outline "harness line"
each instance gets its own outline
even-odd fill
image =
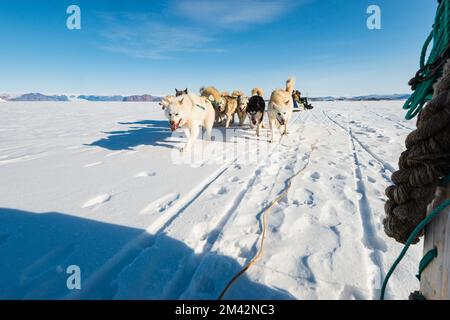
[[[301,174],[308,167],[312,153],[317,149],[316,144],[319,142],[317,141],[311,145],[311,149],[308,155],[308,159],[304,166],[300,169],[292,176],[287,180],[287,186],[283,192],[278,195],[275,199],[271,201],[269,205],[264,209],[262,213],[263,221],[263,228],[260,243],[259,249],[256,255],[238,272],[237,272],[222,291],[217,300],[222,300],[226,294],[232,286],[239,278],[242,275],[263,256],[264,247],[267,227],[267,217],[270,210],[274,205],[278,203],[287,196],[289,191],[292,184],[292,180]]]

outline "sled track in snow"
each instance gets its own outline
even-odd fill
[[[81,299],[90,297],[90,293],[96,291],[95,288],[107,286],[111,288],[111,285],[121,272],[128,266],[132,264],[143,251],[152,247],[160,234],[166,230],[200,197],[213,187],[216,182],[235,164],[242,155],[241,153],[232,161],[227,163],[222,166],[189,193],[183,197],[175,204],[161,217],[154,222],[139,236],[124,245],[120,251],[112,257],[97,271],[84,281],[84,293],[71,293],[62,298],[67,299]],[[219,219],[219,223],[213,227],[206,237],[206,244],[202,251],[196,259],[200,258],[192,274],[192,276],[206,254],[212,247],[220,235],[221,229],[225,225],[240,202],[247,192],[246,190],[253,179],[258,178],[255,174],[260,167],[260,163],[272,154],[280,144],[281,138],[268,154],[262,159],[258,163],[257,167],[253,173],[254,178],[244,187],[232,201],[232,205],[226,211],[225,215]],[[114,298],[116,291],[112,287],[110,291],[104,298],[109,299]],[[294,123],[300,118],[300,114],[291,122]],[[248,150],[244,155],[252,151]]]
[[[381,289],[382,277],[384,273],[382,256],[380,251],[386,251],[386,245],[384,240],[377,236],[376,228],[373,219],[373,212],[366,194],[366,188],[361,168],[361,163],[356,148],[355,142],[359,144],[363,150],[370,155],[381,164],[385,163],[381,161],[365,148],[363,146],[354,135],[350,126],[344,127],[333,120],[323,111],[323,114],[331,121],[347,133],[349,144],[349,149],[352,160],[355,189],[360,195],[357,200],[359,214],[361,219],[363,236],[362,240],[365,248],[367,250],[368,260],[372,267],[368,271],[368,278],[370,281],[369,287],[374,298],[377,296],[377,290]]]
[[[252,186],[259,177],[258,171],[259,173],[264,166],[262,163],[274,153],[279,148],[282,139],[280,138],[274,148],[262,159],[258,163],[255,169],[251,174],[252,178],[243,186],[235,197],[231,200],[231,204],[228,208],[224,210],[219,221],[208,233],[205,238],[206,239],[205,244],[200,253],[197,253],[197,256],[192,259],[196,259],[194,268],[189,272],[190,276],[190,280],[186,282],[186,284],[177,296],[176,299],[180,299],[192,283],[194,276],[206,257],[222,234],[223,229],[227,223],[231,219],[244,198],[252,190]],[[300,116],[300,115],[294,119],[292,123],[296,123]],[[185,274],[186,270],[183,270],[177,273]]]
[[[395,172],[395,170],[393,166],[386,162],[381,159],[376,155],[364,144],[356,137],[351,132],[353,141],[355,142],[368,154],[386,170],[390,172],[391,174]],[[323,110],[323,114],[333,123],[338,127],[345,131],[346,132],[348,132],[348,129],[341,125],[341,124],[334,120]]]
[[[371,281],[370,288],[372,289],[374,299],[377,295],[377,290],[381,289],[382,278],[384,274],[382,256],[380,251],[387,251],[386,245],[383,240],[377,235],[375,225],[373,221],[373,212],[366,194],[366,189],[361,169],[361,164],[356,149],[354,136],[350,127],[348,127],[349,144],[353,160],[353,166],[355,185],[356,191],[362,195],[358,200],[358,210],[361,218],[363,234],[363,243],[369,253],[369,260],[372,264],[372,272],[368,272],[368,277]]]

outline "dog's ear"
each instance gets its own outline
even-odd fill
[[[186,89],[182,91],[186,94],[188,94],[188,89],[186,87]]]
[[[215,100],[213,95],[211,95],[213,94],[209,95],[208,99],[211,101],[214,101]]]

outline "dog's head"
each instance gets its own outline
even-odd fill
[[[187,105],[187,97],[182,97],[180,98],[174,98],[170,103],[165,109],[165,114],[169,121],[169,125],[172,131],[174,131],[186,124],[188,120],[189,116],[188,110],[190,109]]]
[[[247,107],[249,102],[249,98],[245,96],[239,96],[238,99],[238,107],[241,112],[243,112],[245,111]]]
[[[176,97],[169,95],[167,96],[165,96],[159,103],[159,104],[162,108],[164,110],[170,105],[171,101]]]
[[[289,111],[288,107],[285,105],[281,106],[273,105],[273,109],[275,113],[277,121],[281,124],[279,125],[284,125],[286,124]]]
[[[254,125],[256,125],[260,122],[261,118],[261,114],[262,115],[260,111],[253,109],[251,111],[250,109],[247,113],[251,123]]]
[[[175,92],[176,92],[175,96],[178,97],[184,95],[184,94],[188,94],[188,90],[187,88],[183,90],[179,90],[176,88],[175,87]]]
[[[246,111],[248,115],[250,121],[253,125],[257,125],[262,119],[264,112],[265,107],[265,103],[263,99],[261,97],[257,96],[253,96],[249,101]]]
[[[216,112],[217,113],[221,113],[225,112],[226,108],[226,99],[223,97],[217,98],[219,99],[214,99],[214,96],[212,95],[211,94],[208,98],[209,102],[210,101]]]

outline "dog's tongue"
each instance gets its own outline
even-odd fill
[[[177,124],[174,120],[173,122],[170,122],[170,127],[172,132],[173,131],[177,130],[178,126],[178,122]]]
[[[252,120],[253,125],[256,125],[257,123],[257,121],[256,120]]]

